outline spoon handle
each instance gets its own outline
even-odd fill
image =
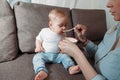
[[[68,32],[74,30],[74,26],[73,28],[63,31],[64,32]]]

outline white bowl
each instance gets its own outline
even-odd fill
[[[69,42],[77,43],[79,41],[75,38],[71,37],[65,37],[65,39],[71,41]]]

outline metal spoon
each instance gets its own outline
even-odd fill
[[[62,31],[65,32],[69,32],[75,29],[74,26],[73,28],[66,30]]]

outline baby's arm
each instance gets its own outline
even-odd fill
[[[43,52],[44,50],[42,46],[42,41],[36,39],[36,41],[35,45],[36,43],[35,47],[36,45],[35,52]]]

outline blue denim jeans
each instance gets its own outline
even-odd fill
[[[42,52],[41,53],[37,53],[33,58],[33,62],[34,70],[36,74],[40,71],[42,70],[48,73],[48,71],[45,66],[45,63],[51,63],[49,62],[56,63],[62,63],[65,69],[67,70],[70,66],[74,66],[76,64],[74,62],[68,55],[60,53],[51,53],[47,52],[49,53]]]

